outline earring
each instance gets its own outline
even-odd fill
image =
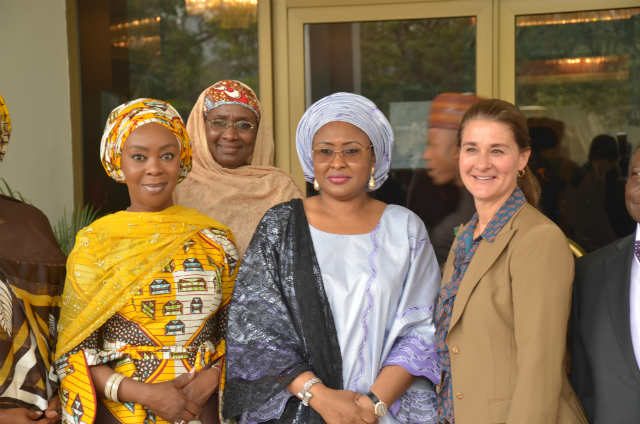
[[[522,169],[517,172],[517,176],[520,178],[524,177],[526,173],[526,169]]]
[[[318,182],[314,177],[313,182],[313,187],[315,191],[320,191],[320,187]]]
[[[372,167],[371,170],[370,178],[368,182],[368,187],[370,190],[374,190],[376,185],[376,182],[374,176],[374,167]]]

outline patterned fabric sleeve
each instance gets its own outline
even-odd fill
[[[393,365],[401,366],[414,376],[419,376],[427,378],[435,384],[439,382],[437,354],[433,344],[413,330],[411,333],[397,340],[392,350],[384,363],[384,366]]]
[[[47,268],[29,264],[19,264],[10,268],[0,259],[0,409],[20,407],[46,409],[48,405],[48,400],[56,393],[58,385],[57,380],[51,371],[51,351],[55,342],[56,297],[51,293],[56,286],[52,285],[40,284],[41,293],[30,293],[29,288],[35,292],[36,284],[22,279],[13,278],[14,271],[9,277],[4,273],[5,269],[16,270],[26,270],[37,276],[47,276]]]
[[[392,331],[400,327],[398,333],[402,335],[397,338],[382,366],[397,365],[402,367],[411,374],[421,378],[391,406],[390,411],[398,421],[403,423],[420,422],[424,423],[435,422],[436,399],[433,384],[438,384],[440,379],[437,353],[435,345],[434,303],[437,297],[440,280],[440,272],[433,248],[423,224],[411,215],[408,225],[412,256],[395,322]]]
[[[298,198],[274,207],[265,214],[250,244],[239,272],[229,312],[227,339],[227,384],[224,394],[223,415],[227,418],[242,418],[244,422],[268,421],[291,424],[319,424],[324,422],[318,413],[304,405],[287,391],[287,387],[294,378],[305,371],[312,370],[329,388],[342,389],[342,362],[332,314],[323,285],[302,203]]]
[[[86,422],[93,422],[97,414],[96,392],[90,371],[91,366],[105,364],[119,358],[112,354],[108,355],[101,348],[103,327],[100,327],[76,347],[56,360],[54,364],[56,372],[60,379],[60,398],[62,410],[62,423],[73,423],[73,416],[79,416]]]
[[[439,383],[439,370],[434,338],[435,328],[433,313],[439,286],[439,270],[433,248],[424,227],[415,222],[410,222],[409,227],[412,255],[411,264],[406,279],[394,327],[401,326],[400,337],[396,340],[383,365],[400,365],[413,375],[427,378],[435,384]]]
[[[220,276],[220,286],[222,298],[220,307],[216,312],[208,321],[207,325],[212,327],[210,340],[215,348],[215,352],[211,359],[215,362],[224,356],[226,349],[225,334],[227,325],[228,313],[228,308],[234,288],[234,286],[240,264],[239,255],[233,235],[230,230],[222,230],[214,228],[209,228],[202,231],[201,234],[205,239],[211,241],[224,250],[224,264],[219,264],[221,269]],[[224,381],[221,381],[221,387],[224,387]]]

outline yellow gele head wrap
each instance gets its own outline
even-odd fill
[[[180,146],[180,170],[178,178],[179,182],[183,180],[191,170],[192,160],[190,139],[183,121],[177,111],[168,102],[149,98],[140,98],[118,106],[109,114],[100,145],[100,156],[103,167],[109,176],[120,183],[125,180],[121,168],[121,161],[124,144],[133,131],[144,124],[155,123],[163,126],[172,132],[176,137]]]
[[[0,96],[0,161],[2,161],[5,155],[11,132],[11,122],[9,112],[5,102],[2,96]]]

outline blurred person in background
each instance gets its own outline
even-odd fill
[[[454,229],[468,221],[475,210],[472,197],[462,183],[458,168],[459,148],[457,140],[457,135],[462,117],[469,107],[476,103],[479,99],[474,95],[469,93],[441,93],[433,99],[428,120],[428,139],[423,156],[428,176],[436,186],[454,185],[457,190],[457,199],[454,206],[448,210],[437,224],[429,228],[429,233],[439,264],[443,266],[454,239]],[[425,196],[422,200],[429,203],[436,203],[437,199]]]
[[[568,192],[567,203],[567,213],[568,235],[584,249],[589,252],[608,244],[632,231],[634,223],[626,211],[624,198],[625,180],[621,173],[619,166],[619,153],[617,139],[607,134],[600,134],[593,138],[590,147],[588,159],[574,185]]]

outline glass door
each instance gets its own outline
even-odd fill
[[[600,1],[580,2],[580,10],[571,7],[570,2],[553,3],[542,1],[531,6],[531,2],[503,1],[502,6],[501,31],[505,36],[501,40],[501,95],[517,104],[527,114],[533,146],[531,165],[542,187],[541,210],[563,228],[566,234],[586,250],[591,251],[631,232],[636,226],[627,214],[624,202],[624,188],[631,152],[631,145],[640,142],[640,48],[637,41],[640,36],[640,3],[625,1]]]
[[[286,55],[287,68],[274,72],[282,78],[285,71],[287,79],[279,84],[276,77],[276,99],[288,99],[288,114],[277,113],[276,127],[280,167],[288,167],[298,181],[303,181],[294,148],[295,125],[307,106],[320,98],[337,91],[356,92],[372,99],[389,119],[394,129],[395,139],[391,177],[379,193],[385,201],[405,205],[414,179],[426,179],[422,157],[426,141],[427,127],[426,123],[431,100],[441,92],[476,92],[486,96],[492,94],[492,2],[484,1],[420,2],[343,6],[297,6],[286,9],[288,31]],[[290,155],[284,158],[283,150]],[[275,105],[282,110],[283,105]]]

